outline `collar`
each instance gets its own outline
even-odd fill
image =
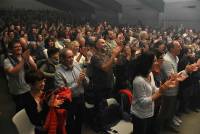
[[[69,68],[65,65],[61,64],[61,66],[64,70],[69,71],[67,70],[72,70],[74,68],[71,69]]]

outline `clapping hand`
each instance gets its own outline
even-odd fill
[[[197,63],[197,67],[200,68],[200,59],[198,59],[196,65]]]
[[[171,73],[171,74],[168,79],[176,80],[177,77],[177,73]]]
[[[122,47],[120,46],[118,46],[114,48],[112,52],[112,55],[115,59],[117,57],[122,50]]]
[[[177,74],[176,79],[177,81],[181,82],[185,80],[188,76],[184,74],[181,72]]]
[[[163,83],[165,84],[162,84],[160,89],[162,90],[160,91],[164,91],[175,87],[178,85],[178,81],[176,79],[172,78],[170,79],[168,79],[168,80]]]
[[[186,72],[190,73],[194,72],[198,70],[198,64],[200,63],[196,63],[188,65],[187,65],[185,69],[186,71]]]
[[[52,95],[49,101],[49,106],[51,107],[55,107],[59,108],[60,105],[64,103],[64,99],[59,97],[58,95]]]
[[[80,49],[80,53],[85,57],[87,57],[88,48],[87,47],[83,47],[81,48]]]
[[[164,86],[165,84],[166,88],[173,88],[177,86],[178,85],[178,81],[176,79],[172,78],[170,79],[166,81],[165,80]]]
[[[177,86],[178,85],[178,81],[174,79],[170,79],[168,80],[163,84],[165,84],[167,88],[173,88]]]
[[[198,64],[196,63],[192,64],[191,63],[192,72],[196,72],[198,69]]]
[[[193,73],[194,72],[198,71],[199,68],[197,63],[196,63],[192,64]]]
[[[26,63],[27,62],[29,61],[30,54],[30,50],[29,49],[27,50],[26,51],[22,53],[22,57]]]
[[[177,73],[171,74],[170,79],[177,81],[177,82],[181,82],[185,80],[188,76],[183,73],[184,72],[181,72]]]
[[[85,74],[83,71],[81,72],[80,73],[79,78],[80,80],[84,80],[86,75]]]
[[[80,71],[79,77],[77,81],[77,82],[80,87],[81,82],[86,79],[85,78],[86,75],[84,71],[82,71],[81,73]]]

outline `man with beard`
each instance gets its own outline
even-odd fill
[[[88,116],[87,119],[88,119],[91,126],[95,131],[103,131],[104,127],[104,125],[101,121],[100,115],[98,115],[102,109],[101,108],[101,104],[103,101],[112,97],[114,82],[113,65],[115,62],[117,57],[120,53],[122,49],[122,47],[120,46],[113,48],[112,51],[107,47],[106,42],[103,38],[99,38],[96,42],[95,49],[96,47],[95,53],[92,57],[89,66],[88,64],[88,68],[87,72],[90,79],[89,85],[87,90],[85,92],[85,97],[86,105],[88,112],[87,111]]]
[[[108,30],[107,32],[106,30],[106,44],[108,48],[112,51],[112,49],[116,47],[117,45],[116,40],[115,42],[116,36],[116,35],[112,30]]]
[[[84,98],[83,96],[84,92],[84,88],[87,84],[89,80],[88,79],[85,74],[84,70],[81,70],[81,68],[79,64],[75,62],[74,61],[74,55],[72,50],[70,49],[65,48],[61,51],[60,56],[60,65],[56,67],[55,80],[55,86],[58,87],[68,87],[71,89],[72,93],[72,102],[69,108],[67,120],[68,120],[67,124],[67,128],[68,134],[81,134],[82,125],[83,121],[84,105]]]
[[[117,57],[123,48],[119,46],[114,48],[113,49],[111,54],[107,48],[104,39],[101,38],[97,40],[96,45],[96,52],[91,59],[90,68],[89,72],[91,76],[90,77],[91,80],[90,81],[89,85],[92,86],[93,91],[94,89],[96,102],[97,104],[103,99],[105,99],[109,97],[113,88],[114,81],[113,72],[113,65]]]

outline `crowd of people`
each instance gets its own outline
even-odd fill
[[[101,132],[105,127],[97,116],[102,109],[102,103],[105,99],[114,98],[120,105],[124,104],[128,107],[126,111],[130,117],[133,124],[133,134],[158,134],[165,130],[169,130],[178,133],[177,127],[181,125],[182,122],[180,118],[182,114],[186,114],[192,111],[199,112],[200,106],[200,59],[200,33],[192,29],[171,27],[167,29],[156,29],[146,26],[113,26],[106,21],[93,25],[87,23],[78,25],[70,24],[69,18],[59,17],[59,13],[45,12],[42,16],[36,11],[31,11],[25,12],[22,10],[18,11],[4,11],[0,17],[1,25],[0,45],[1,63],[1,67],[4,70],[10,92],[16,105],[16,113],[24,107],[32,123],[36,126],[36,133],[47,133],[46,125],[49,114],[54,109],[65,109],[67,114],[58,110],[56,115],[61,115],[61,120],[67,123],[61,123],[64,127],[57,123],[58,126],[55,131],[57,133],[82,134],[82,126],[86,119]],[[127,89],[132,95],[130,103],[123,103],[120,97],[120,89]],[[55,94],[61,89],[65,87],[67,91],[64,96]],[[13,14],[13,17],[7,15]]]

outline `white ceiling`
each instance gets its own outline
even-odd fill
[[[195,1],[199,1],[197,0],[165,0],[163,1],[167,3],[172,2],[186,2],[184,1],[188,2],[192,1],[190,2]]]
[[[126,5],[130,5],[128,6],[133,5],[137,5],[141,3],[137,1],[139,0],[115,0],[118,2],[122,5],[125,6]]]

